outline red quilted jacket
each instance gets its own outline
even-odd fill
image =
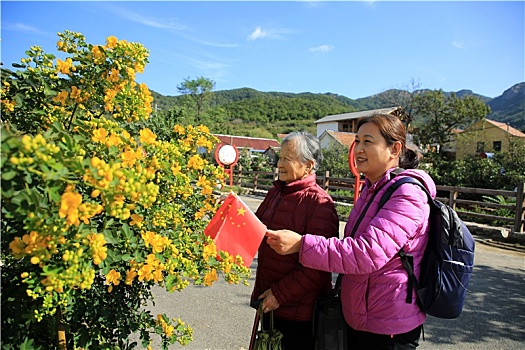
[[[314,301],[321,295],[325,295],[331,287],[331,273],[308,268],[299,263],[299,254],[279,255],[267,244],[264,237],[258,251],[258,263],[254,288],[251,299],[257,299],[264,291],[271,288],[280,305],[274,312],[275,317],[291,320],[302,321],[311,321]],[[263,223],[270,229],[290,229],[302,235],[306,233],[328,237],[339,237],[339,222],[332,198],[316,183],[316,177],[314,173],[303,179],[292,182],[288,184],[282,181],[276,181],[255,213]]]

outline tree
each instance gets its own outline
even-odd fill
[[[215,82],[209,79],[203,77],[199,77],[195,80],[191,80],[188,76],[182,83],[177,86],[177,90],[182,94],[190,97],[196,108],[197,120],[201,121],[200,120],[201,113],[204,107],[205,102],[210,99],[213,90],[215,86]]]
[[[455,93],[446,94],[441,90],[431,90],[415,95],[412,112],[414,121],[415,133],[420,145],[424,147],[432,145],[431,152],[436,153],[439,159],[443,159],[444,149],[445,145],[453,140],[454,129],[462,128],[486,117],[490,112],[490,108],[482,101],[478,98],[473,96],[467,96],[463,98],[458,98]]]
[[[345,146],[335,142],[331,142],[328,148],[323,149],[323,160],[317,173],[320,175],[324,174],[326,171],[330,171],[330,176],[337,177],[353,177],[349,166],[348,159],[349,149]]]
[[[509,149],[505,152],[498,152],[494,154],[493,160],[501,165],[501,172],[505,179],[505,183],[509,186],[511,191],[519,183],[525,183],[525,141],[516,137],[511,137],[509,140]]]
[[[401,106],[405,111],[408,115],[409,119],[406,124],[410,124],[412,120],[413,108],[415,96],[421,92],[421,84],[413,78],[411,78],[408,83],[403,85],[399,88],[395,88],[387,90],[382,94],[385,101],[385,105],[390,106]]]

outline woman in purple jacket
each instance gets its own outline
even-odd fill
[[[407,254],[412,254],[415,273],[419,278],[421,261],[428,238],[429,206],[426,194],[417,186],[410,185],[400,186],[378,212],[378,202],[388,186],[406,174],[419,179],[434,197],[436,192],[434,181],[424,172],[416,169],[419,161],[415,153],[407,149],[405,128],[399,118],[391,115],[379,114],[359,120],[354,156],[358,170],[365,175],[365,186],[347,221],[344,239],[326,238],[316,235],[298,235],[292,230],[267,231],[267,243],[279,254],[299,253],[299,261],[306,267],[345,274],[342,280],[342,299],[344,316],[350,330],[349,349],[371,350],[414,349],[418,346],[422,325],[427,317],[416,304],[416,295],[414,289],[411,303],[406,302],[408,283],[408,276],[397,253],[402,247]],[[370,199],[371,204],[355,232],[354,236],[350,236],[358,218]],[[399,167],[409,169],[392,178],[391,173]]]
[[[291,229],[301,235],[308,233],[325,239],[339,236],[339,221],[332,198],[317,184],[315,172],[322,161],[322,154],[318,140],[311,134],[303,132],[289,134],[282,142],[278,164],[279,177],[255,213],[269,229],[277,230],[286,228]],[[266,237],[261,244],[258,251],[256,278],[251,298],[252,302],[258,299],[263,299],[262,303],[266,322],[270,311],[274,311],[275,328],[283,333],[282,344],[284,350],[314,350],[314,342],[312,331],[313,304],[317,298],[327,293],[331,287],[331,273],[307,267],[299,263],[299,254],[283,255],[278,254],[265,242]]]

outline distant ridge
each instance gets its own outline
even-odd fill
[[[326,115],[389,107],[392,105],[392,95],[406,93],[402,90],[392,89],[363,98],[355,99],[332,93],[311,93],[263,92],[249,88],[239,88],[235,89],[214,91],[213,96],[210,101],[210,107],[220,107],[226,111],[232,120],[234,119],[264,123],[271,123],[278,120],[318,120]],[[448,94],[455,93],[458,97],[473,96],[478,97],[490,107],[492,111],[486,118],[505,123],[521,131],[525,131],[525,81],[514,85],[505,91],[499,97],[492,98],[477,94],[471,90],[465,89],[454,92],[444,92]],[[169,110],[176,106],[182,96],[164,96],[152,90],[154,107],[158,110]]]

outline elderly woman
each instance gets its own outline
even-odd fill
[[[435,184],[427,172],[416,170],[419,161],[415,153],[406,148],[406,130],[398,117],[386,114],[378,114],[358,120],[354,159],[358,170],[365,175],[365,186],[348,219],[343,240],[323,238],[318,235],[306,235],[288,230],[267,231],[267,243],[280,254],[300,254],[300,263],[311,268],[344,274],[341,285],[343,312],[349,328],[349,350],[369,350],[416,349],[419,344],[420,333],[427,316],[418,308],[414,289],[410,300],[406,297],[409,290],[408,275],[397,252],[402,249],[413,257],[413,267],[417,278],[420,274],[420,264],[428,238],[430,209],[427,196],[420,187],[411,185],[400,186],[382,208],[378,210],[378,202],[390,185],[404,176],[414,177],[424,184],[434,198],[436,191]],[[366,209],[363,220],[355,227],[357,220]],[[401,172],[396,176],[391,176],[397,172]]]
[[[339,223],[333,200],[316,182],[315,172],[319,167],[323,157],[318,140],[312,135],[306,132],[296,132],[288,135],[282,142],[278,164],[279,176],[256,212],[259,219],[271,230],[290,229],[302,235],[306,234],[321,235],[327,238],[338,236]],[[331,273],[308,268],[299,263],[299,254],[281,255],[275,252],[266,242],[266,237],[261,244],[258,251],[258,263],[254,288],[252,295],[252,302],[257,299],[263,299],[263,309],[266,314],[273,309],[275,328],[283,333],[282,345],[284,350],[298,349],[303,350],[314,349],[314,341],[312,333],[312,319],[314,302],[318,297],[327,293],[331,287]]]

